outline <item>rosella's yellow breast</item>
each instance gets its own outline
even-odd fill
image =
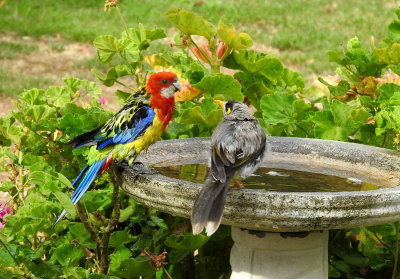
[[[121,159],[125,159],[128,155],[133,154],[138,155],[142,150],[146,150],[149,146],[155,142],[161,137],[163,130],[163,123],[159,118],[156,112],[156,116],[155,116],[151,126],[146,129],[145,133],[133,141],[129,143],[125,144],[118,144],[114,149],[115,151],[113,155],[113,158]]]

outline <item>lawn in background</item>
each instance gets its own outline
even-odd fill
[[[129,26],[136,27],[140,21],[147,27],[160,27],[168,29],[172,27],[164,15],[169,8],[178,7],[196,12],[214,23],[224,16],[226,22],[233,23],[237,28],[250,34],[254,38],[256,48],[277,53],[287,66],[301,72],[307,76],[314,74],[333,74],[335,66],[329,62],[326,54],[328,50],[341,48],[352,36],[357,36],[366,44],[372,35],[378,39],[382,37],[389,22],[393,20],[397,0],[339,0],[335,1],[309,0],[212,0],[206,1],[166,0],[120,0],[120,9]],[[90,43],[96,36],[103,34],[119,34],[123,28],[115,11],[108,13],[103,12],[103,0],[87,0],[83,1],[69,0],[7,0],[0,10],[0,63],[0,82],[7,82],[7,75],[24,77],[24,72],[10,73],[6,62],[13,63],[13,59],[35,52],[35,46],[23,47],[18,38],[24,36],[39,38],[46,37],[57,37],[61,39],[51,48],[63,52],[63,45],[72,42]],[[0,94],[11,94],[35,84],[35,80],[41,80],[40,76],[21,78],[21,83],[14,83],[16,88],[8,88],[6,93],[0,86]],[[89,59],[87,63],[78,61],[76,65],[90,69],[95,59]],[[11,36],[15,42],[7,42]],[[19,47],[10,47],[14,44]],[[25,84],[26,79],[29,83]]]

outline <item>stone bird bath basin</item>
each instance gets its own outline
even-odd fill
[[[400,220],[400,154],[394,151],[358,144],[313,139],[269,137],[267,141],[270,148],[264,162],[267,167],[296,170],[358,178],[385,187],[377,190],[345,192],[284,192],[244,189],[230,191],[227,198],[222,223],[232,226],[232,237],[235,243],[231,252],[232,278],[305,279],[321,279],[328,278],[328,230],[380,224]],[[122,172],[123,188],[128,195],[145,205],[173,215],[190,218],[192,207],[202,185],[168,177],[158,174],[147,174],[139,173],[132,168],[127,168]],[[194,138],[189,139],[161,141],[150,147],[148,152],[140,156],[137,160],[147,166],[180,165],[189,160],[206,163],[209,155],[209,138]],[[254,230],[267,233],[254,233]]]

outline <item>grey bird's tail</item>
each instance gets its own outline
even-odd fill
[[[230,183],[233,177],[227,177],[225,182],[221,182],[220,180],[216,180],[210,175],[207,179],[205,184],[201,190],[199,195],[196,200],[193,207],[191,219],[193,234],[198,234],[202,232],[205,227],[206,233],[209,236],[213,234],[218,228],[221,222],[224,207],[226,198]]]

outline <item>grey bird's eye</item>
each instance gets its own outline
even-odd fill
[[[170,82],[168,80],[164,79],[162,79],[162,83],[164,84],[168,84]]]

